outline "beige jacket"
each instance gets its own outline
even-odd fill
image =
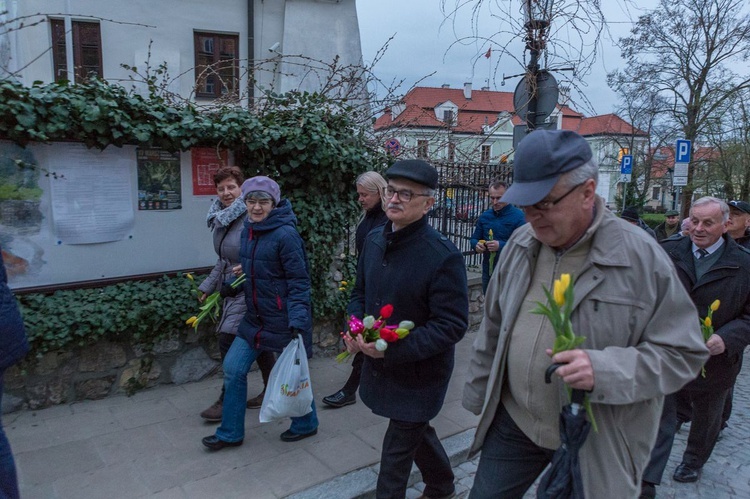
[[[695,377],[708,356],[692,301],[677,277],[668,257],[653,238],[637,227],[620,220],[605,208],[600,197],[597,202],[600,222],[593,236],[591,250],[574,284],[575,303],[572,318],[575,333],[587,337],[583,345],[593,364],[595,386],[589,397],[600,432],[591,432],[579,454],[586,497],[629,498],[638,497],[641,476],[656,437],[664,395],[675,392]],[[534,236],[533,228],[528,224],[515,232],[501,253],[499,266],[491,278],[486,296],[484,317],[474,343],[463,399],[465,409],[481,416],[470,452],[471,457],[481,450],[486,434],[500,403],[509,337],[508,332],[521,311],[521,302],[527,293],[534,262],[541,244]],[[528,383],[543,383],[544,372],[531,374]]]

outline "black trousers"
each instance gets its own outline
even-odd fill
[[[717,438],[722,426],[722,417],[726,400],[731,388],[724,390],[708,391],[682,390],[691,401],[692,411],[692,421],[685,451],[683,455],[682,462],[694,468],[701,468],[709,458],[716,443]]]
[[[452,494],[455,490],[453,473],[450,461],[433,427],[427,422],[406,422],[391,419],[384,438],[376,494],[377,499],[404,499],[412,464],[416,464],[421,472],[425,486],[424,495],[431,497],[440,497]]]
[[[275,364],[276,357],[273,352],[266,351],[262,351],[256,360],[262,376],[264,387],[266,386],[272,369]],[[219,350],[222,363],[233,342],[236,337],[235,335],[226,333],[219,333]],[[223,402],[225,390],[223,383],[219,400]]]
[[[644,471],[642,481],[657,485],[661,483],[662,476],[667,464],[673,445],[677,422],[676,405],[676,394],[670,394],[665,397],[664,404],[656,440],[650,456],[650,460]]]
[[[360,382],[362,369],[364,361],[364,354],[361,352],[356,352],[352,361],[352,371],[347,381],[342,390],[345,394],[350,395],[354,394],[358,389]]]

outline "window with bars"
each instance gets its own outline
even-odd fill
[[[652,194],[652,200],[659,200],[660,198],[660,187],[653,187]]]
[[[481,148],[481,156],[480,161],[483,163],[489,163],[491,155],[491,145],[482,145]]]
[[[195,32],[194,36],[195,46],[195,66],[196,96],[206,98],[217,98],[225,96],[237,96],[238,92],[239,72],[239,37],[235,35],[230,35],[200,32]]]
[[[452,110],[444,110],[443,113],[443,120],[447,125],[452,126],[454,123],[454,111]]]
[[[100,26],[98,22],[80,21],[72,21],[72,49],[74,69],[74,82],[82,82],[91,77],[103,78],[103,71],[102,48]],[[63,19],[50,19],[52,39],[53,68],[55,81],[68,80],[67,54],[68,50],[66,39],[65,24]]]
[[[429,144],[428,140],[418,140],[417,143],[417,157],[420,158],[428,158],[428,148]]]

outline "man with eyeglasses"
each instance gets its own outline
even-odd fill
[[[517,208],[501,201],[509,184],[498,180],[493,180],[488,187],[489,198],[492,206],[480,215],[470,241],[472,247],[476,252],[484,255],[482,266],[482,289],[485,294],[490,277],[490,258],[493,253],[496,255],[500,252],[513,231],[526,223],[523,212]],[[494,264],[498,263],[497,257],[495,257]]]
[[[729,210],[729,218],[727,222],[727,232],[734,240],[738,244],[750,250],[750,203],[734,200],[728,202]]]
[[[404,498],[412,463],[420,469],[425,483],[424,498],[442,498],[455,497],[454,477],[449,459],[430,422],[442,407],[454,364],[454,346],[463,336],[468,326],[468,293],[465,264],[462,255],[450,241],[428,225],[426,215],[433,206],[438,174],[434,167],[422,160],[403,160],[395,163],[386,173],[388,184],[385,190],[386,214],[389,220],[382,230],[374,230],[368,234],[358,262],[357,277],[346,314],[362,318],[366,315],[379,316],[382,307],[392,304],[393,314],[385,320],[388,325],[396,325],[407,319],[416,325],[407,336],[392,343],[383,352],[377,349],[375,343],[365,343],[359,335],[356,340],[345,338],[350,353],[363,352],[365,356],[360,383],[360,398],[374,413],[390,419],[383,442],[376,494],[377,498]]]
[[[521,497],[549,463],[554,451],[561,445],[559,423],[561,407],[569,403],[567,387],[587,391],[599,432],[590,432],[579,454],[585,497],[637,497],[641,476],[656,436],[664,395],[676,391],[698,374],[709,353],[700,336],[695,307],[675,274],[669,259],[651,236],[606,210],[603,199],[596,195],[599,168],[585,139],[573,131],[535,130],[523,139],[514,154],[514,180],[501,201],[522,206],[528,223],[514,232],[504,248],[503,257],[488,286],[483,320],[475,339],[462,405],[480,417],[470,456],[482,451],[470,498]],[[545,316],[530,313],[538,302],[547,303],[545,292],[563,274],[570,274],[575,299],[571,319],[575,334],[586,338],[580,347],[550,356],[556,333]],[[552,362],[561,364],[552,384],[544,384],[545,372]]]

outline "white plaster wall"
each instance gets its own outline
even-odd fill
[[[87,16],[100,19],[105,80],[128,84],[129,72],[119,66],[124,63],[141,69],[145,63],[151,40],[151,65],[155,66],[166,60],[171,78],[176,79],[171,88],[183,96],[192,96],[194,77],[193,31],[207,31],[239,35],[241,88],[247,88],[248,34],[248,0],[5,0],[12,19],[39,13],[56,17],[68,15],[75,19],[85,20]],[[253,58],[256,63],[268,61],[262,66],[269,71],[256,73],[256,78],[263,87],[280,91],[295,89],[316,90],[317,80],[304,71],[282,71],[275,58],[277,53],[268,50],[279,41],[278,53],[300,55],[310,59],[329,62],[338,54],[343,65],[360,64],[362,59],[355,0],[342,0],[338,3],[321,0],[254,0],[255,8],[254,36],[255,44]],[[20,80],[28,85],[37,80],[48,82],[53,80],[50,26],[46,22],[19,30],[11,35],[11,70],[21,70]],[[26,26],[40,17],[25,18]]]

